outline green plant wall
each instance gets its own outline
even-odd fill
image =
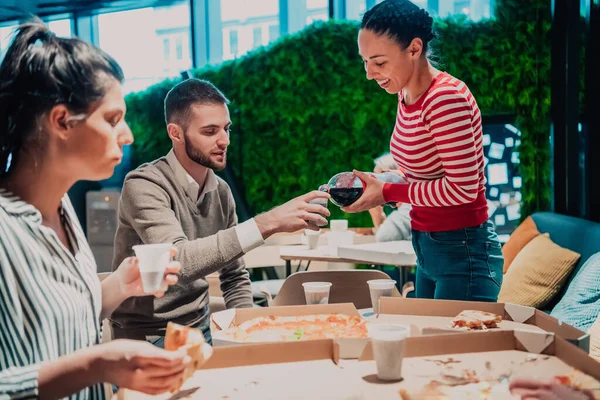
[[[287,36],[266,48],[259,49],[240,59],[195,71],[196,76],[210,80],[232,100],[230,110],[233,123],[228,160],[242,186],[252,213],[261,212],[317,187],[336,173],[353,169],[372,170],[373,158],[388,150],[398,99],[381,90],[376,83],[366,79],[356,42],[358,22],[329,21],[315,24],[296,34]],[[440,67],[466,82],[475,96],[484,115],[517,115],[517,126],[522,132],[520,155],[523,180],[523,215],[548,208],[550,195],[549,188],[549,26],[550,16],[549,1],[533,0],[525,2],[504,0],[499,2],[496,19],[473,23],[459,17],[435,21],[440,40],[433,46],[434,58]],[[175,81],[165,81],[145,91],[127,96],[128,120],[135,135],[134,156],[136,165],[163,156],[170,148],[162,113],[163,99]],[[333,217],[349,217],[351,226],[372,226],[368,213],[345,215],[335,206],[330,206]]]

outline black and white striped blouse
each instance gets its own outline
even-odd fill
[[[60,357],[100,342],[101,286],[96,274],[96,266],[93,256],[69,199],[66,195],[62,201],[63,216],[73,248],[73,253],[66,248],[52,229],[41,225],[42,219],[39,210],[0,188],[0,400],[36,397],[38,393],[38,371],[40,363]],[[99,384],[84,390],[70,397],[72,399],[102,399],[106,397],[103,385]]]

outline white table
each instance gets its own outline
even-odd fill
[[[327,246],[319,246],[314,249],[310,249],[306,246],[284,246],[280,247],[280,258],[286,261],[286,276],[291,275],[291,261],[317,261],[385,265],[393,265],[402,269],[403,284],[407,282],[408,267],[412,267],[416,265],[416,256],[411,241],[395,241],[387,242],[359,244],[344,246],[338,248],[338,254],[334,255],[330,254]]]

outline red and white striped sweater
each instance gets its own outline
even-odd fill
[[[426,91],[414,105],[405,105],[400,93],[396,124],[390,145],[391,152],[395,160],[406,173],[409,184],[394,184],[386,183],[383,192],[386,202],[403,202],[412,204],[411,218],[412,228],[419,231],[434,232],[454,230],[482,224],[488,219],[488,211],[485,190],[484,160],[481,115],[475,99],[464,83],[446,73],[439,73]]]

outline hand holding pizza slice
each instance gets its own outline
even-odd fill
[[[177,392],[186,380],[190,378],[213,354],[213,348],[206,342],[202,331],[197,329],[168,322],[165,338],[165,349],[175,351],[185,346],[188,355],[191,359],[190,363],[187,367],[181,380],[171,392]]]

